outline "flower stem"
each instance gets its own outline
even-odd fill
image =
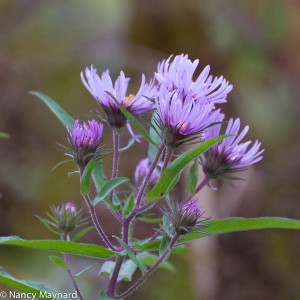
[[[106,245],[108,247],[112,250],[114,251],[118,251],[119,250],[115,248],[109,240],[99,222],[96,213],[95,208],[92,203],[88,195],[82,195],[82,196],[84,199],[89,210],[90,215],[94,226],[97,232],[100,236]]]
[[[172,238],[169,244],[165,249],[161,256],[159,257],[154,265],[138,280],[129,288],[124,292],[119,295],[116,295],[111,293],[107,296],[114,298],[112,299],[118,299],[125,298],[131,294],[142,285],[167,257],[169,254],[171,249],[172,249],[180,235],[177,232]],[[112,288],[111,290],[108,292],[112,292]],[[115,269],[116,271],[116,266]]]
[[[72,273],[70,269],[69,258],[68,254],[66,253],[64,253],[64,260],[67,266],[68,266],[67,270],[66,270],[69,277],[77,293],[78,298],[81,300],[83,300],[83,298],[81,294],[78,286]],[[68,233],[64,232],[62,234],[62,239],[65,241],[67,241],[67,234]]]
[[[117,132],[116,128],[113,128],[113,165],[111,179],[116,178],[118,173],[119,160],[119,156],[120,148],[119,150],[120,144],[120,137]],[[112,203],[113,195],[114,191],[111,191],[110,196],[110,200]]]
[[[173,148],[172,148],[168,146],[166,148],[166,154],[164,160],[163,166],[161,172],[161,173],[165,170],[169,163],[172,155],[173,153]]]
[[[115,178],[117,177],[119,161],[119,150],[120,138],[118,134],[116,129],[114,127],[113,132],[113,163],[112,174],[111,178]]]
[[[197,187],[195,191],[195,195],[196,194],[208,183],[210,179],[208,175],[205,175],[205,176],[202,181]]]
[[[148,172],[143,181],[138,193],[136,200],[135,208],[138,208],[140,205],[145,189],[152,174],[157,164],[164,147],[163,143],[158,149],[158,150],[153,162],[152,163]]]
[[[157,164],[162,152],[164,148],[164,147],[163,143],[158,149],[157,153],[152,164],[151,165],[149,170],[143,181],[136,198],[135,207],[134,209],[128,217],[123,220],[123,239],[128,245],[129,239],[129,231],[130,223],[135,216],[140,212],[139,208],[140,208],[141,201],[146,187],[149,180]]]
[[[117,285],[117,281],[120,270],[125,257],[123,256],[121,256],[116,259],[116,261],[115,268],[114,268],[112,276],[110,281],[109,284],[107,291],[107,295],[110,297],[114,297],[116,285]]]

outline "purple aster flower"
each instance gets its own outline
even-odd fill
[[[218,118],[220,114],[220,110],[214,110],[214,103],[201,104],[194,101],[191,94],[187,94],[184,100],[182,98],[177,92],[168,92],[165,87],[162,86],[156,100],[157,114],[160,120],[161,126],[163,128],[166,145],[175,148],[187,142],[190,142],[201,137],[205,129],[212,125]]]
[[[121,71],[114,84],[113,83],[108,70],[102,73],[101,77],[97,75],[97,71],[92,65],[90,69],[86,68],[85,73],[81,72],[81,78],[84,85],[91,94],[101,105],[106,113],[109,124],[114,127],[119,128],[123,127],[127,122],[126,118],[119,108],[115,101],[116,101],[134,115],[140,115],[152,109],[154,104],[149,99],[153,98],[156,89],[154,85],[154,80],[151,80],[149,84],[145,82],[145,77],[143,73],[142,80],[139,90],[136,94],[128,94],[127,91],[130,78],[126,78],[124,73]],[[115,97],[115,100],[111,97]]]
[[[148,173],[151,166],[151,162],[148,157],[144,159],[142,159],[138,164],[135,171],[135,182],[137,186],[141,184],[143,180],[146,176]],[[160,172],[155,168],[149,180],[149,182],[150,186],[154,186],[157,183],[160,176]],[[162,163],[159,163],[158,166],[161,167],[162,167]]]
[[[203,213],[198,207],[197,200],[189,200],[178,204],[178,203],[174,205],[174,207],[171,212],[167,213],[172,227],[177,233],[182,234],[186,234],[192,230],[196,230],[201,231],[201,227],[206,226],[207,224],[206,220],[199,220]]]
[[[171,61],[172,56],[158,64],[158,68],[155,76],[159,83],[167,88],[168,91],[176,91],[184,100],[185,94],[191,94],[193,99],[200,104],[213,103],[222,103],[226,102],[227,94],[232,90],[232,86],[222,76],[213,78],[213,76],[209,74],[210,70],[210,66],[206,66],[197,78],[193,80],[194,73],[200,60],[191,61],[188,57],[188,55],[176,55]]]
[[[100,144],[102,137],[103,129],[103,125],[95,120],[90,120],[86,123],[80,124],[78,119],[77,121],[76,119],[70,131],[68,128],[68,142],[70,146],[72,151],[71,155],[76,163],[80,166],[86,166],[89,161],[94,157]]]
[[[259,161],[263,158],[262,154],[265,149],[260,149],[261,143],[256,140],[250,149],[248,149],[251,143],[251,141],[240,143],[245,136],[249,129],[249,126],[246,126],[239,135],[240,123],[240,119],[235,119],[237,120],[230,119],[226,128],[225,134],[234,135],[225,139],[214,146],[204,153],[204,157],[200,159],[202,164],[204,173],[210,178],[219,179],[231,179],[228,175],[230,173],[241,171],[247,167]],[[221,125],[219,124],[206,130],[205,137],[207,139],[219,136],[220,134]],[[220,121],[222,121],[221,117]]]
[[[53,233],[54,232],[60,235],[62,233],[67,233],[72,231],[76,228],[84,225],[87,219],[83,219],[81,213],[81,209],[78,210],[73,202],[69,202],[65,203],[60,204],[62,205],[56,206],[52,205],[50,208],[52,213],[48,213],[49,220],[38,217],[46,227],[52,231],[52,227],[54,229]]]

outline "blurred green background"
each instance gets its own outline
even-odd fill
[[[246,216],[280,216],[300,219],[299,179],[300,167],[299,111],[300,67],[300,2],[296,0],[285,1],[273,0],[247,0],[243,1],[201,0],[144,1],[96,0],[0,0],[0,130],[9,133],[10,139],[0,139],[1,164],[0,169],[0,235],[18,235],[24,238],[53,238],[33,215],[44,215],[50,204],[73,200],[80,206],[77,176],[66,176],[76,168],[70,164],[51,173],[51,168],[63,158],[63,153],[58,151],[55,142],[64,143],[66,131],[44,105],[27,93],[31,90],[40,90],[52,97],[72,115],[82,121],[88,118],[90,111],[98,106],[82,85],[79,75],[84,68],[92,64],[101,72],[109,68],[114,76],[122,69],[130,77],[133,90],[139,83],[141,73],[145,73],[148,79],[152,76],[158,62],[172,54],[188,53],[191,59],[199,58],[201,68],[210,63],[213,75],[223,75],[235,86],[223,108],[228,117],[241,117],[243,125],[250,125],[249,139],[260,139],[265,149],[264,160],[242,175],[245,181],[219,187],[218,192],[205,190],[199,198],[207,216],[216,217]],[[176,274],[158,271],[131,299],[156,300],[174,299],[209,300],[285,299],[292,300],[300,299],[300,232],[274,230],[232,234],[220,237],[207,238],[190,244],[190,249],[186,257],[174,256],[172,260],[178,269]],[[63,272],[51,265],[46,253],[8,247],[0,247],[0,265],[18,278],[40,281],[63,292],[72,289]],[[88,299],[97,299],[96,292],[107,284],[106,278],[96,278],[96,269],[78,283]],[[138,160],[146,155],[146,147],[137,145],[123,158],[122,175],[133,178],[132,173]],[[106,227],[110,229],[111,215],[99,210]],[[90,260],[74,260],[74,270],[79,270]],[[106,148],[111,148],[111,138],[108,131],[105,136]],[[98,242],[94,233],[83,239],[88,242]],[[112,161],[108,158],[105,167],[108,171]],[[121,142],[126,143],[126,135]]]

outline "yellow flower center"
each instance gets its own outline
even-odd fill
[[[180,131],[182,132],[186,127],[187,123],[186,125],[186,122],[179,121],[177,127],[179,130]]]
[[[131,94],[129,96],[125,97],[123,106],[126,108],[132,101],[134,99],[135,95]]]

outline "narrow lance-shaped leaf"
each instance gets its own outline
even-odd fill
[[[71,239],[72,242],[76,242],[77,241],[85,235],[90,231],[93,229],[96,229],[92,226],[88,227],[84,229],[79,232],[73,237]]]
[[[58,292],[51,289],[40,283],[35,282],[26,280],[21,280],[17,279],[3,270],[0,270],[0,283],[1,283],[12,288],[13,289],[26,293],[30,293],[34,295],[35,295],[36,299],[41,299],[37,297],[40,297],[41,295],[45,295],[45,298],[51,300],[60,300],[63,298],[59,297],[56,296],[58,296]]]
[[[187,181],[186,192],[190,194],[192,196],[194,196],[195,192],[195,191],[199,177],[198,170],[198,163],[196,159],[195,161],[191,167],[189,171],[188,179]]]
[[[83,194],[87,194],[90,192],[91,188],[91,179],[92,173],[94,166],[95,163],[93,159],[92,158],[85,168],[81,178],[80,188],[80,192]]]
[[[122,215],[125,217],[130,214],[132,210],[134,207],[134,196],[132,195],[130,195],[126,201],[122,210]]]
[[[144,253],[139,253],[137,256],[140,262],[144,263],[146,266],[151,267],[157,262],[158,258],[158,256],[147,252],[142,252]],[[163,261],[159,266],[160,269],[162,269],[173,272],[175,271],[175,269],[172,264],[166,261]]]
[[[93,264],[89,266],[75,275],[73,276],[76,278],[77,278],[83,275],[88,272],[92,269],[97,266],[97,263]]]
[[[75,121],[74,118],[69,115],[66,111],[62,109],[60,105],[59,105],[52,99],[48,96],[38,91],[32,91],[28,93],[35,96],[38,98],[47,105],[50,110],[52,111],[61,122],[63,125],[69,128],[71,128]]]
[[[119,103],[111,93],[107,92],[112,98],[118,106],[121,111],[130,122],[136,127],[139,131],[148,141],[150,143],[156,146],[155,142],[153,141],[147,131],[137,119],[134,115],[133,115],[121,105]]]
[[[8,237],[0,237],[0,245],[11,245],[24,247],[28,248],[44,250],[60,252],[64,252],[77,255],[98,258],[103,259],[118,255],[110,250],[98,245],[92,244],[76,243],[67,241],[55,240],[25,240],[20,238],[16,236],[10,236]]]
[[[57,266],[58,266],[66,270],[68,269],[68,265],[66,264],[64,260],[57,256],[49,256],[50,261]]]
[[[162,134],[160,129],[155,118],[156,118],[156,114],[155,112],[152,118],[151,123],[149,134],[151,138],[155,143],[156,145],[160,145],[162,141],[161,142],[161,137],[158,133]],[[150,161],[153,161],[155,156],[157,152],[157,149],[153,144],[149,143],[148,150],[148,159],[149,157]]]
[[[128,178],[124,178],[120,177],[121,178],[114,178],[108,181],[103,185],[95,199],[93,200],[93,204],[96,205],[102,200],[107,197],[110,193],[114,189],[118,186],[129,180]]]
[[[203,142],[199,145],[189,150],[182,154],[171,163],[162,174],[159,180],[152,190],[147,194],[147,198],[149,202],[156,200],[166,195],[170,190],[176,182],[174,179],[176,176],[180,175],[182,171],[186,166],[189,163],[211,147],[215,144],[219,142],[228,137],[228,135],[223,135]]]
[[[142,272],[143,273],[145,273],[147,270],[146,266],[142,263],[141,263],[137,257],[132,251],[129,247],[123,240],[116,236],[115,237],[123,247],[125,252],[126,252],[129,257],[139,268]]]
[[[184,243],[191,240],[200,238],[204,237],[235,232],[247,231],[251,230],[272,229],[289,229],[300,230],[300,220],[291,219],[287,218],[273,217],[247,218],[243,218],[235,217],[233,218],[229,218],[217,220],[210,220],[207,226],[202,228],[207,234],[200,232],[192,232],[187,234],[183,236],[178,240],[177,245]],[[136,250],[142,250],[155,251],[159,249],[160,244],[160,240],[155,240],[157,241],[147,243],[142,245],[135,245]]]
[[[100,190],[107,180],[107,179],[104,173],[103,168],[102,162],[101,159],[95,159],[95,163],[94,168],[92,172],[92,176],[97,192],[101,191]]]

